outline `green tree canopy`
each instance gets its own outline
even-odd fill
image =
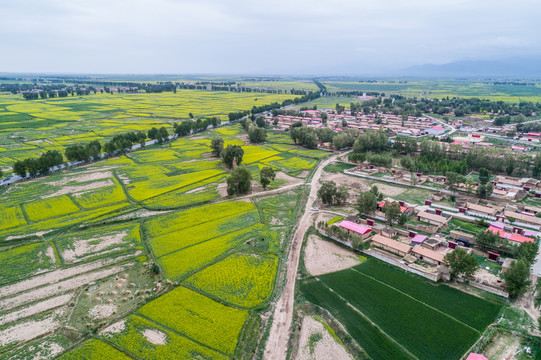
[[[244,151],[241,146],[237,145],[228,145],[222,152],[222,159],[225,164],[230,168],[234,167],[233,166],[233,161],[235,161],[236,165],[240,165],[242,161],[244,153]]]
[[[445,255],[444,260],[445,264],[450,267],[451,271],[451,278],[463,277],[467,279],[473,276],[475,272],[479,267],[479,265],[477,261],[473,255],[467,253],[464,249],[456,248],[455,250]]]
[[[270,184],[270,182],[274,180],[276,175],[274,169],[270,167],[263,167],[260,172],[260,182],[264,189]]]
[[[506,270],[504,274],[505,286],[507,292],[509,293],[510,297],[514,298],[523,294],[527,291],[531,283],[529,279],[530,273],[528,265],[525,260],[521,259],[522,260],[514,261],[512,262],[510,268]]]
[[[216,156],[220,156],[224,148],[224,141],[222,137],[216,136],[211,141],[211,145],[212,151]]]

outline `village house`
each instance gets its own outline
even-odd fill
[[[495,219],[496,214],[498,213],[497,209],[492,208],[492,207],[480,205],[479,204],[467,203],[466,208],[467,206],[468,212],[471,215],[482,217],[488,217],[492,219]]]
[[[415,245],[412,250],[412,254],[415,256],[421,261],[425,262],[432,265],[439,265],[443,264],[444,260],[444,254],[427,248],[420,245]]]
[[[519,213],[506,210],[504,213],[504,215],[507,219],[509,222],[514,223],[508,219],[511,218],[515,220],[518,225],[522,224],[531,226],[535,226],[537,229],[541,228],[541,218],[531,215],[527,215],[523,213]]]
[[[510,233],[505,231],[499,227],[497,227],[493,225],[492,225],[485,231],[490,231],[500,236],[501,238],[509,240],[518,243],[530,242],[534,242],[534,239],[526,236],[515,233]]]
[[[449,220],[449,219],[443,216],[429,213],[425,211],[422,211],[418,213],[418,221],[429,223],[429,224],[439,226],[446,225]]]
[[[365,239],[370,236],[370,234],[372,230],[371,229],[356,223],[350,222],[352,221],[342,220],[338,226],[343,229],[347,231],[347,233],[358,237],[362,239]]]
[[[411,246],[397,241],[379,234],[376,234],[372,239],[372,246],[377,247],[402,257],[408,254],[411,250]]]

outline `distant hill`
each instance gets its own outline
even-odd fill
[[[417,65],[406,68],[401,71],[401,75],[406,76],[433,77],[515,77],[528,78],[541,76],[541,59],[518,58],[517,59],[499,60],[464,60],[438,65],[433,64]]]

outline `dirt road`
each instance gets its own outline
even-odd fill
[[[312,203],[316,200],[319,187],[319,181],[324,167],[328,164],[336,159],[338,155],[333,155],[328,159],[320,163],[310,183],[310,193],[302,216],[300,220],[299,225],[294,235],[287,263],[287,272],[285,285],[282,293],[275,306],[272,326],[264,355],[264,359],[271,360],[285,360],[287,352],[293,314],[295,283],[304,234],[311,225],[312,217],[315,213],[311,211]]]

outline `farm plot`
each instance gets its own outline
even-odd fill
[[[120,203],[122,204],[113,205],[74,213],[34,223],[0,231],[0,239],[5,237],[8,240],[36,236],[42,236],[50,232],[64,228],[93,219],[101,217],[105,215],[112,215],[122,210],[130,207],[130,205]]]
[[[0,207],[0,211],[2,215],[0,218],[0,230],[2,230],[22,225],[26,223],[23,212],[19,206],[11,206],[9,207]]]
[[[139,313],[202,344],[226,354],[233,355],[237,344],[239,335],[249,315],[247,311],[240,310],[228,307],[186,288],[181,286],[140,308]]]
[[[46,219],[74,213],[80,210],[69,197],[64,195],[62,196],[51,198],[29,203],[23,205],[25,211],[30,221],[38,221]]]
[[[363,349],[373,360],[384,360],[388,359],[399,360],[411,360],[411,357],[405,354],[400,347],[382,332],[365,317],[351,307],[346,305],[343,300],[320,281],[316,279],[308,279],[300,283],[300,288],[303,295],[311,302],[328,310],[345,328],[349,334]]]
[[[173,280],[181,280],[186,277],[224,256],[245,242],[257,236],[260,230],[265,229],[264,225],[259,224],[222,236],[217,237],[159,258],[158,263],[163,267],[165,276]]]
[[[224,176],[219,176],[219,177],[206,180],[198,183],[198,188],[188,190],[182,189],[169,192],[144,201],[143,203],[147,208],[154,209],[173,209],[196,205],[200,204],[219,198],[220,194],[217,190],[217,185],[212,184],[221,180]],[[209,181],[211,185],[205,186],[199,186]]]
[[[260,305],[267,301],[272,293],[278,262],[278,256],[267,254],[256,254],[238,253],[232,255],[221,261],[204,269],[192,276],[186,279],[184,283],[213,296],[232,305],[247,308],[252,308]]]
[[[198,344],[179,334],[163,327],[154,322],[140,316],[132,315],[126,319],[112,325],[105,329],[100,333],[100,337],[106,341],[120,348],[127,353],[140,358],[147,359],[167,360],[172,359],[184,359],[188,360],[196,358],[225,360],[230,358],[202,345]]]
[[[255,209],[247,212],[207,222],[184,229],[177,232],[170,233],[151,239],[149,243],[155,255],[159,257],[166,255],[172,252],[180,250],[197,244],[216,237],[224,235],[255,224],[259,222],[259,215]]]
[[[126,197],[120,185],[116,179],[113,179],[113,185],[102,187],[94,190],[90,190],[78,193],[73,194],[73,198],[75,202],[85,209],[96,208],[104,206],[121,202],[126,201]]]
[[[73,341],[60,334],[53,334],[32,342],[3,354],[2,357],[3,360],[40,360],[51,359],[62,353],[65,349],[71,345]]]
[[[170,126],[171,119],[188,119],[191,112],[198,117],[218,116],[225,121],[229,112],[251,109],[255,105],[269,104],[276,101],[280,102],[293,97],[289,94],[242,93],[187,90],[180,90],[175,94],[170,93],[152,94],[124,94],[117,96],[106,94],[97,94],[84,97],[40,100],[29,102],[18,96],[3,96],[5,110],[0,117],[0,130],[7,139],[16,132],[19,139],[36,142],[31,144],[17,144],[18,148],[6,149],[5,157],[9,159],[8,167],[16,160],[39,155],[43,150],[62,149],[72,144],[97,140],[108,140],[120,132],[135,131],[147,131],[153,127]]]
[[[151,219],[145,223],[145,230],[150,238],[181,230],[206,222],[246,212],[254,209],[254,205],[246,202],[224,202],[205,206],[197,207],[186,210],[160,216]]]
[[[420,359],[459,359],[477,339],[488,324],[494,320],[499,311],[499,306],[463,293],[451,291],[445,287],[434,287],[424,283],[406,274],[367,261],[355,268],[320,276],[321,281],[307,280],[300,287],[309,300],[328,309],[337,318],[344,318],[342,311],[350,304],[363,317],[376,324],[379,330],[398,344],[411,354]],[[469,319],[470,310],[465,310],[467,314],[459,314],[458,305],[463,309],[472,303],[472,312],[481,312],[481,315],[473,315],[473,319]],[[351,334],[360,345],[365,348],[364,339]],[[362,272],[364,267],[367,267],[366,273]],[[318,295],[317,291],[321,291],[323,295]],[[341,301],[334,305],[335,300]],[[369,348],[364,349],[370,354]],[[431,287],[430,293],[426,287]],[[451,310],[446,310],[448,304]],[[333,300],[328,299],[338,297]]]
[[[129,250],[142,249],[138,223],[115,226],[68,233],[60,236],[54,240],[63,262],[69,264],[84,261],[100,256],[109,255]]]
[[[129,360],[133,359],[122,352],[107,344],[99,340],[92,339],[85,342],[74,350],[62,355],[57,359],[62,360],[98,360],[107,359]]]
[[[461,291],[444,285],[436,286],[417,279],[408,274],[376,261],[368,261],[354,268],[354,269],[411,296],[420,301],[441,311],[446,313],[460,321],[465,323],[482,332],[491,324],[501,311],[503,305],[487,301],[479,297],[468,295]]]
[[[291,223],[298,208],[298,204],[300,200],[300,191],[288,191],[290,192],[271,197],[266,197],[257,201],[257,205],[263,216],[263,221],[268,224],[273,225],[286,225]]]
[[[0,284],[9,282],[36,274],[40,272],[52,269],[56,267],[58,263],[53,246],[49,243],[45,242],[40,242],[21,246],[0,252],[0,277]]]

